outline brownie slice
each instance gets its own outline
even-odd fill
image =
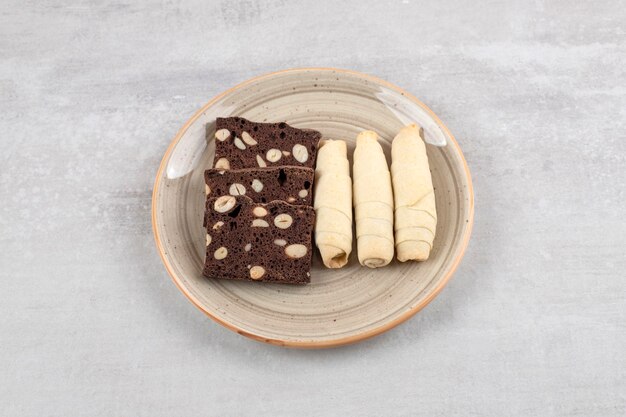
[[[215,147],[214,168],[231,169],[274,166],[301,166],[314,168],[317,153],[318,143],[321,137],[321,133],[314,130],[305,130],[294,128],[283,122],[279,123],[261,123],[253,122],[238,117],[216,118]]]
[[[295,204],[312,205],[312,186],[314,179],[314,170],[306,167],[272,167],[268,168],[252,168],[233,170],[210,169],[205,171],[205,183],[207,187],[207,196],[214,197],[225,195],[245,195],[251,198],[254,202],[265,203],[275,200],[280,200]]]
[[[293,205],[277,200],[266,204],[256,203],[246,196],[222,196],[207,199],[205,217],[204,221],[207,229],[206,259],[202,275],[211,278],[302,284],[310,282],[310,273],[312,250],[312,233],[315,217],[314,209],[310,206]]]

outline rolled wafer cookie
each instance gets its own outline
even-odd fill
[[[392,160],[391,169],[395,206],[395,240],[397,259],[402,262],[410,260],[423,261],[428,259],[436,232],[437,217],[434,192],[425,145],[420,135],[421,127],[416,124],[410,124],[405,127],[397,134],[392,143]]]
[[[363,131],[357,137],[353,165],[353,198],[355,213],[358,257],[360,264],[372,268],[385,266],[392,260],[394,252],[393,221],[393,197],[390,173],[387,164],[382,148],[378,142],[378,135],[372,131]]]
[[[314,208],[316,213],[315,232],[315,241],[321,255],[324,265],[329,268],[340,268],[347,264],[352,247],[352,182],[350,177],[346,143],[340,140],[322,140],[319,145],[315,170],[314,195]]]

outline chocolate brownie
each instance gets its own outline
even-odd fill
[[[215,144],[216,142],[214,168],[229,169],[275,166],[302,166],[314,169],[319,139],[321,138],[321,133],[314,130],[305,130],[292,127],[283,122],[279,123],[261,123],[253,122],[238,117],[216,118]]]
[[[246,196],[226,196],[207,198],[204,222],[207,229],[206,258],[203,273],[206,277],[215,278],[283,283],[302,284],[310,282],[310,273],[312,249],[312,233],[315,217],[313,206],[293,205],[280,201],[273,201],[266,204],[256,203]]]
[[[302,167],[270,167],[268,168],[251,168],[236,170],[209,169],[205,171],[205,180],[207,196],[216,197],[224,195],[245,195],[251,198],[254,202],[265,203],[275,200],[280,200],[295,204],[312,205],[312,186],[314,179],[314,169]]]

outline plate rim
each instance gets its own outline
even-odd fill
[[[254,340],[272,345],[295,348],[308,349],[314,349],[336,347],[356,343],[374,337],[391,329],[406,321],[426,306],[440,293],[450,280],[456,271],[466,252],[472,232],[474,220],[474,194],[471,174],[464,155],[456,139],[447,127],[433,111],[414,95],[399,87],[381,78],[353,70],[330,67],[295,67],[266,73],[246,80],[216,95],[192,115],[178,131],[168,146],[159,165],[154,183],[151,204],[151,220],[154,238],[158,253],[165,268],[175,285],[193,305],[214,321],[232,331]],[[179,277],[175,274],[166,257],[157,226],[157,199],[163,174],[170,156],[174,149],[188,129],[207,109],[220,99],[230,93],[258,81],[278,75],[287,73],[310,72],[312,71],[330,71],[357,76],[382,85],[400,93],[426,111],[451,140],[451,143],[457,150],[467,177],[468,185],[467,189],[469,199],[468,226],[464,234],[460,252],[455,258],[449,271],[425,299],[413,306],[403,314],[391,321],[368,331],[340,338],[320,341],[301,341],[270,338],[244,330],[205,309],[183,285]]]

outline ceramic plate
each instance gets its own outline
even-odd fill
[[[473,218],[473,195],[470,175],[460,148],[452,135],[435,114],[416,98],[383,80],[356,72],[334,69],[293,69],[269,74],[249,80],[217,96],[204,106],[182,127],[167,150],[157,173],[152,202],[152,221],[157,246],[166,268],[177,286],[193,304],[213,319],[239,334],[276,345],[311,348],[335,346],[355,342],[381,333],[408,319],[431,301],[443,288],[459,264],[469,240]],[[201,274],[205,249],[205,230],[202,226],[205,195],[202,171],[213,166],[215,118],[235,115],[262,122],[286,121],[294,127],[318,129],[325,138],[346,140],[351,158],[356,136],[362,130],[374,130],[382,137],[381,143],[390,163],[390,141],[405,124],[416,122],[423,126],[435,191],[438,214],[437,233],[430,259],[423,263],[393,261],[389,266],[374,270],[360,266],[354,249],[347,267],[332,270],[324,268],[317,252],[314,257],[310,285],[296,286],[206,279]]]

